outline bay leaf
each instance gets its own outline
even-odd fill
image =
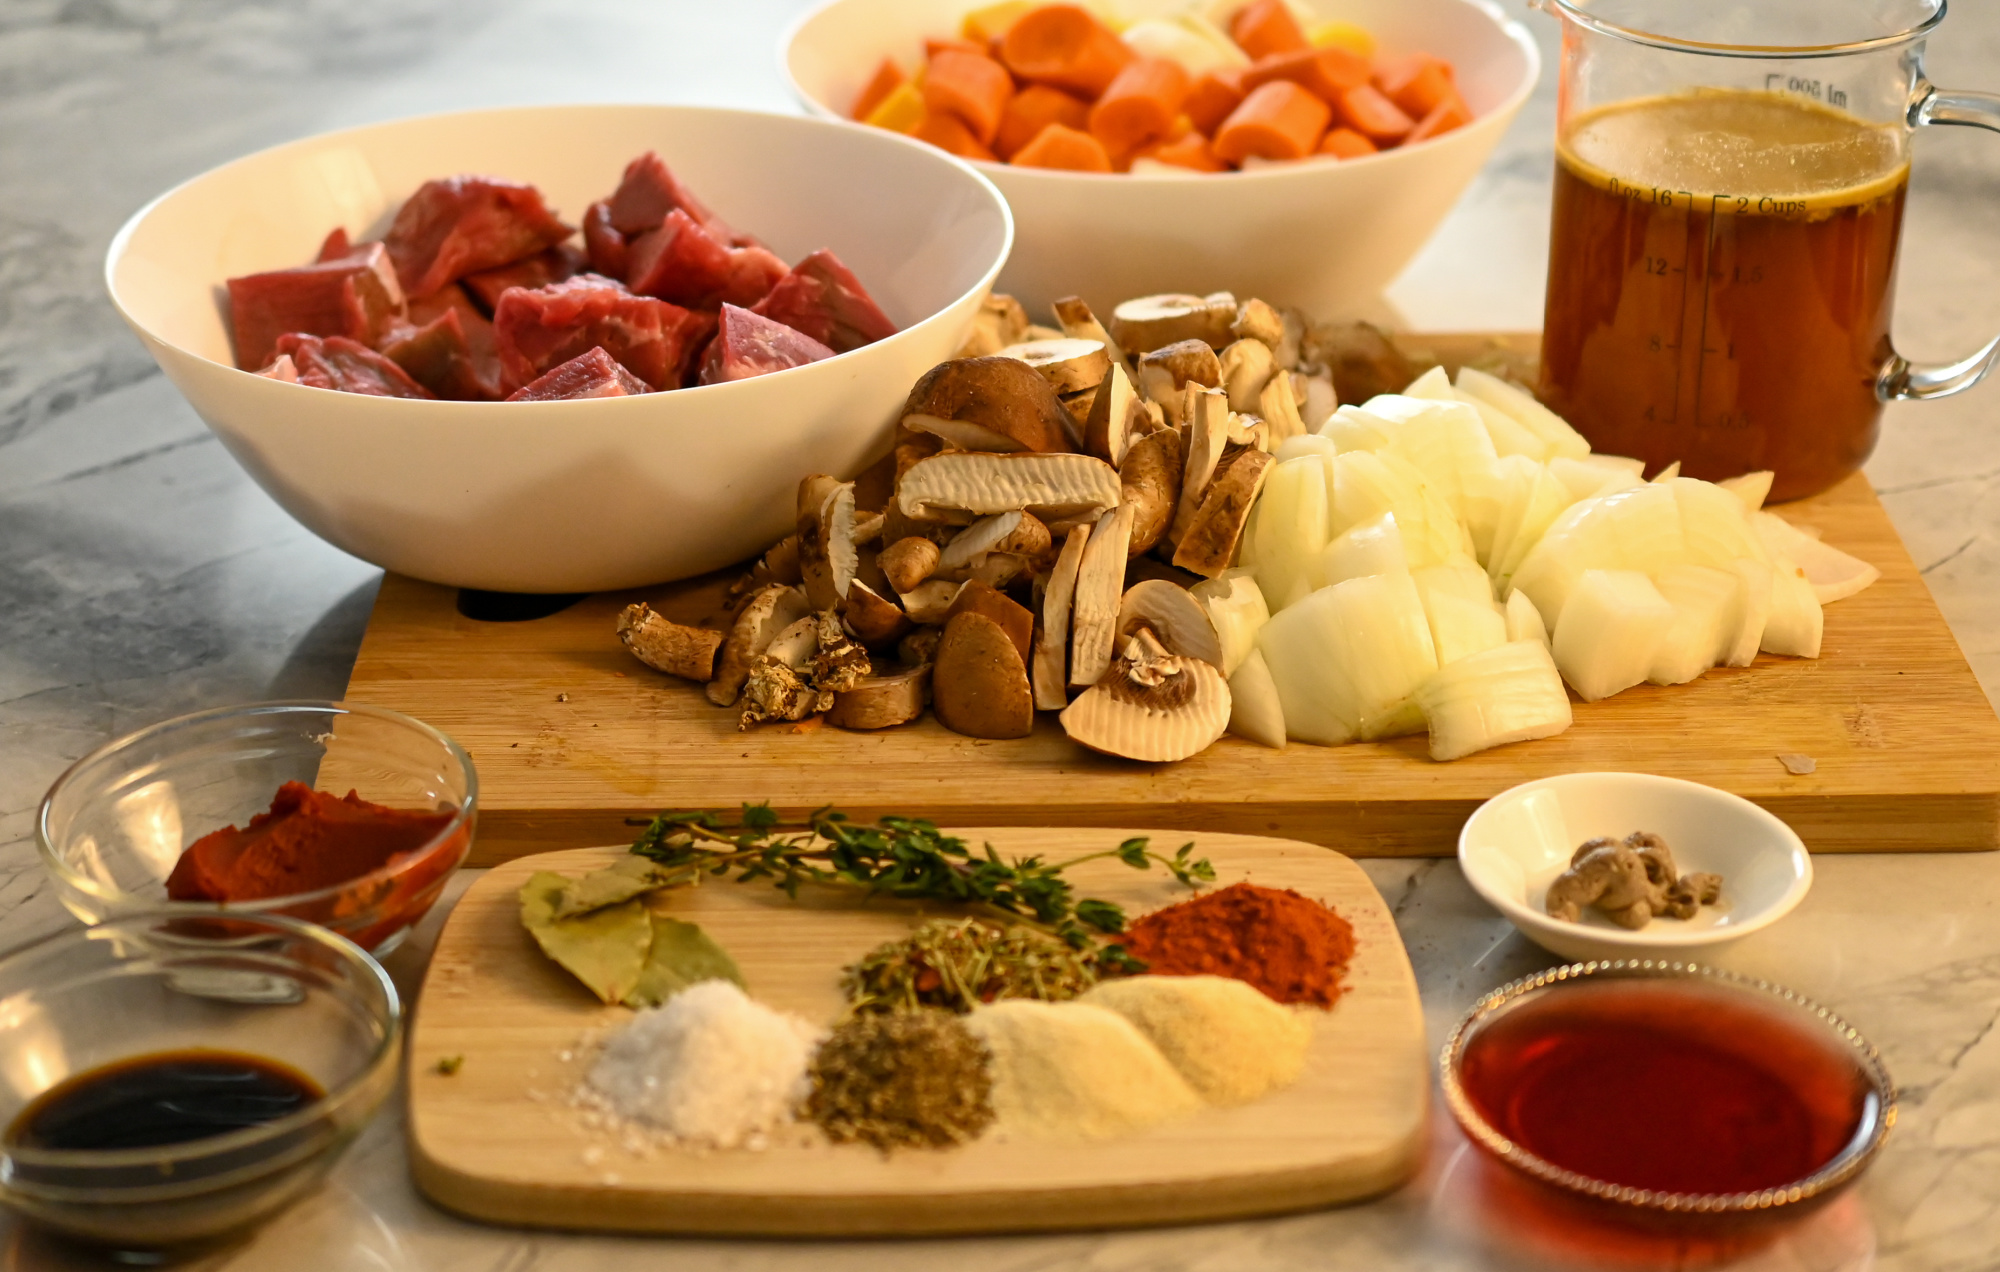
[[[554,918],[564,920],[604,907],[621,903],[677,881],[678,876],[644,858],[628,856],[607,867],[570,880],[554,912]]]
[[[638,983],[622,998],[625,1005],[636,1008],[657,1006],[693,984],[706,980],[723,979],[745,988],[742,976],[732,957],[697,925],[656,913],[651,914],[652,939]]]
[[[607,1005],[624,999],[639,984],[655,934],[643,900],[638,897],[567,919],[556,918],[573,880],[552,872],[535,872],[520,889],[521,921],[546,955],[574,975]]]

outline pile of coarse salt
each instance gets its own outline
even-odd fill
[[[808,1064],[823,1034],[805,1020],[751,1001],[733,982],[713,980],[691,986],[660,1006],[643,1011],[608,1041],[585,1083],[615,1115],[660,1130],[674,1139],[719,1148],[754,1146],[768,1132],[789,1119],[808,1091]]]

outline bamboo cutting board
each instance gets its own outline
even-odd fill
[[[1826,610],[1823,657],[1810,661],[1762,657],[1752,669],[1716,669],[1689,686],[1639,688],[1576,709],[1573,729],[1558,738],[1508,746],[1444,765],[1429,761],[1423,736],[1329,749],[1296,743],[1279,753],[1230,737],[1180,765],[1147,765],[1095,755],[1069,742],[1049,713],[1026,740],[982,741],[957,736],[930,719],[875,734],[771,728],[739,734],[733,712],[710,706],[699,687],[655,674],[624,652],[613,631],[618,610],[639,599],[683,622],[716,621],[724,578],[588,598],[561,613],[525,623],[486,623],[461,616],[453,590],[386,577],[350,682],[349,699],[400,709],[448,732],[471,752],[479,769],[481,816],[472,862],[485,865],[530,852],[628,838],[625,819],[661,810],[769,801],[791,819],[830,802],[865,819],[892,812],[948,823],[1113,826],[1142,822],[1184,830],[1230,830],[1290,836],[1360,855],[1451,854],[1462,821],[1483,800],[1524,780],[1579,770],[1647,771],[1708,783],[1754,800],[1788,822],[1814,851],[1899,851],[2000,848],[2000,724],[1867,480],[1858,474],[1822,496],[1785,506],[1782,514],[1883,570],[1875,586]],[[1423,337],[1449,364],[1485,345],[1522,350],[1522,338]],[[1812,756],[1816,772],[1793,776],[1777,755]]]
[[[510,863],[483,877],[455,907],[437,945],[409,1035],[409,1137],[414,1178],[432,1201],[470,1217],[514,1225],[730,1235],[849,1236],[1047,1230],[1214,1220],[1335,1204],[1381,1193],[1407,1179],[1419,1161],[1428,1110],[1428,1056],[1414,977],[1390,913],[1364,873],[1347,858],[1298,842],[1205,833],[1195,841],[1225,884],[1242,879],[1294,889],[1330,905],[1355,927],[1356,954],[1335,1009],[1317,1013],[1306,1072],[1297,1084],[1245,1107],[1217,1108],[1119,1140],[1059,1142],[984,1137],[958,1150],[892,1154],[779,1134],[763,1151],[700,1152],[657,1147],[635,1156],[610,1132],[590,1130],[568,1100],[591,1060],[590,1040],[631,1018],[627,1009],[604,1006],[541,954],[518,921],[517,888],[537,868],[575,874],[609,864],[623,849],[577,849]],[[840,1013],[839,968],[928,916],[916,907],[809,888],[795,904],[765,884],[710,883],[671,894],[673,914],[697,922],[736,958],[755,999],[826,1024]],[[1079,893],[1119,901],[1134,915],[1189,895],[1157,868],[1144,873],[1101,860],[1071,870]],[[995,828],[955,831],[975,844],[988,839],[1005,855],[1077,856],[1147,831]],[[456,1074],[438,1073],[438,1059],[463,1056]],[[1154,831],[1155,847],[1177,848],[1179,838]]]

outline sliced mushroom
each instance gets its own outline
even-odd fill
[[[1032,571],[1033,563],[1029,558],[1016,554],[995,551],[985,554],[971,570],[968,581],[977,581],[996,589],[1004,589]]]
[[[1123,584],[1135,510],[1128,505],[1105,512],[1092,530],[1080,564],[1072,602],[1071,685],[1092,686],[1103,675],[1113,656],[1118,606],[1124,591]]]
[[[1033,729],[1034,705],[1030,681],[1016,645],[998,623],[981,613],[961,612],[947,623],[938,644],[932,678],[933,707],[940,723],[951,730],[972,737],[996,739],[1026,737]]]
[[[911,629],[911,621],[901,608],[878,593],[857,577],[849,584],[844,611],[844,618],[848,628],[861,643],[871,649],[892,645]]]
[[[942,627],[937,625],[919,627],[899,641],[897,648],[898,659],[906,666],[928,665],[934,661],[936,648],[942,634]]]
[[[854,486],[819,474],[802,480],[799,491],[798,529],[801,572],[807,594],[815,609],[833,609],[845,595],[858,569],[858,556],[854,538]]]
[[[1002,349],[998,356],[1016,358],[1034,369],[1061,395],[1097,388],[1110,369],[1110,358],[1102,341],[1063,336],[1056,339],[1024,342]]]
[[[826,716],[827,723],[837,727],[858,730],[882,729],[920,718],[929,698],[932,666],[925,664],[885,674],[866,677],[850,688],[837,692]]]
[[[969,566],[978,557],[995,548],[1018,528],[1025,513],[1015,510],[985,516],[959,532],[944,548],[939,558],[940,569],[955,570]]]
[[[1212,483],[1199,508],[1177,544],[1172,564],[1206,577],[1213,578],[1231,565],[1253,505],[1274,461],[1268,453],[1250,448],[1237,452]]]
[[[859,501],[857,493],[856,502],[857,509],[853,518],[851,542],[857,547],[873,544],[881,538],[886,516],[881,510],[866,512],[859,511]]]
[[[1074,338],[1096,340],[1103,344],[1112,365],[1123,367],[1127,354],[1101,323],[1081,297],[1071,296],[1056,300],[1051,306],[1064,334]]]
[[[707,685],[706,696],[718,706],[731,706],[736,702],[756,660],[767,651],[779,633],[812,613],[803,589],[772,583],[756,591],[738,613],[723,644],[714,677]]]
[[[675,623],[652,611],[643,602],[626,606],[617,619],[617,632],[623,644],[642,662],[658,671],[698,682],[707,682],[714,673],[717,652],[724,640],[724,633]]]
[[[1033,561],[1042,560],[1048,556],[1053,546],[1053,537],[1046,523],[1031,513],[1023,512],[1012,531],[993,546],[991,552],[1017,555]]]
[[[1289,375],[1276,375],[1260,391],[1256,411],[1269,426],[1271,448],[1290,438],[1304,435],[1307,430],[1298,410],[1296,395]]]
[[[1119,643],[1126,642],[1140,626],[1149,629],[1169,653],[1207,662],[1220,669],[1224,663],[1220,640],[1207,614],[1187,590],[1165,580],[1141,580],[1127,589],[1121,602],[1116,627]]]
[[[975,579],[967,582],[960,589],[946,613],[945,626],[949,627],[952,619],[963,613],[982,614],[1002,628],[1020,655],[1024,669],[1032,661],[1034,621],[1032,612],[986,583]]]
[[[945,362],[921,376],[906,400],[902,422],[906,428],[934,434],[964,448],[1000,452],[1063,452],[1073,449],[1068,431],[1073,425],[1053,386],[1039,373],[1018,358],[996,355]]]
[[[1171,407],[1178,403],[1185,386],[1191,383],[1217,388],[1222,382],[1222,367],[1215,351],[1200,340],[1185,340],[1156,349],[1141,356],[1138,366],[1137,386],[1147,399]],[[1170,408],[1168,415],[1171,420],[1176,412]]]
[[[1238,339],[1222,351],[1219,360],[1221,376],[1220,385],[1227,392],[1231,409],[1241,413],[1260,413],[1260,395],[1279,371],[1269,346],[1259,339]]]
[[[1025,310],[1018,300],[1009,295],[994,293],[984,299],[975,317],[972,329],[955,356],[961,359],[991,355],[1026,338],[1030,323]]]
[[[1284,340],[1286,322],[1276,309],[1260,299],[1250,297],[1239,304],[1230,328],[1232,333],[1239,339],[1252,339],[1264,344],[1275,353]]]
[[[1102,388],[1101,383],[1086,390],[1061,395],[1060,399],[1071,420],[1076,424],[1073,440],[1077,449],[1086,449],[1083,445],[1086,429],[1085,424],[1094,408],[1096,399]]]
[[[776,662],[796,671],[804,671],[810,668],[813,659],[819,650],[817,614],[809,612],[784,627],[766,648],[760,662]]]
[[[893,496],[894,480],[898,465],[892,448],[856,475],[853,480],[857,514],[880,514]]]
[[[1077,526],[1069,531],[1062,549],[1048,577],[1040,599],[1041,620],[1036,637],[1031,678],[1036,708],[1044,710],[1059,710],[1068,704],[1066,677],[1071,611],[1079,569],[1091,531],[1088,526]]]
[[[1177,546],[1191,524],[1219,464],[1229,436],[1229,411],[1226,396],[1218,391],[1203,392],[1196,398],[1186,442],[1179,501],[1167,537]]]
[[[739,719],[739,730],[746,730],[763,721],[796,721],[804,719],[815,711],[819,695],[798,671],[782,662],[765,657],[752,670],[741,695],[742,710]]]
[[[1232,341],[1231,327],[1237,316],[1236,302],[1225,292],[1206,297],[1183,294],[1163,294],[1128,300],[1114,307],[1110,330],[1117,343],[1126,350],[1154,350],[1180,340],[1197,339],[1219,349]]]
[[[1085,448],[1088,453],[1116,465],[1121,465],[1133,437],[1135,416],[1140,407],[1140,399],[1122,364],[1113,364],[1099,388],[1084,425]]]
[[[962,585],[960,581],[930,579],[907,592],[899,592],[899,599],[906,614],[915,622],[921,624],[935,624],[942,623],[953,599]]]
[[[941,550],[933,540],[919,536],[908,536],[898,540],[882,551],[877,561],[891,586],[900,594],[913,591],[939,569]]]
[[[785,537],[767,551],[750,573],[750,580],[754,587],[768,584],[795,585],[802,581],[799,562],[799,539],[795,533]]]
[[[1221,672],[1208,662],[1169,653],[1147,628],[1138,629],[1103,678],[1061,712],[1061,723],[1071,739],[1102,753],[1149,762],[1174,762],[1198,753],[1221,737],[1230,719],[1231,695]]]
[[[919,461],[902,477],[897,506],[910,518],[968,523],[981,516],[1026,509],[1046,519],[1108,508],[1118,502],[1118,472],[1098,457],[1079,454],[991,454],[944,452]]]
[[[851,637],[839,615],[831,609],[816,615],[815,631],[817,647],[810,666],[811,680],[819,695],[814,710],[824,712],[832,706],[835,693],[852,687],[873,672],[872,662],[865,649]]]
[[[1180,434],[1170,430],[1162,430],[1139,438],[1131,447],[1120,470],[1122,488],[1121,503],[1134,508],[1134,519],[1127,555],[1137,557],[1151,550],[1164,538],[1177,509],[1182,475]]]

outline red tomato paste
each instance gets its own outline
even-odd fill
[[[431,842],[454,819],[455,812],[421,812],[389,808],[360,799],[353,790],[340,799],[294,781],[281,785],[268,811],[252,817],[246,827],[229,826],[204,836],[184,851],[167,881],[168,897],[180,901],[243,901],[295,895],[338,885],[379,869]]]

